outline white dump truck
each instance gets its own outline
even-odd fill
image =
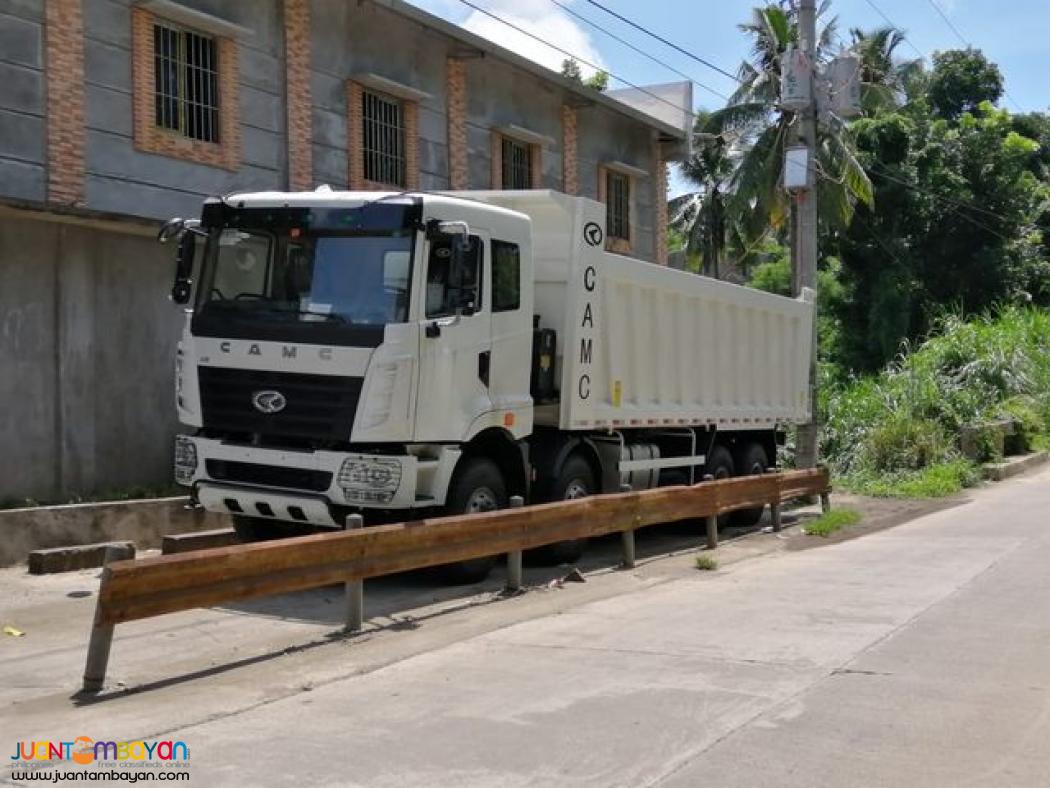
[[[200,220],[171,220],[161,238],[179,237],[173,299],[189,305],[176,363],[177,415],[185,428],[175,444],[175,476],[205,509],[233,515],[241,535],[259,537],[321,527],[342,528],[349,513],[360,512],[373,522],[503,508],[513,494],[532,502],[681,483],[762,472],[773,463],[783,428],[808,419],[812,305],[606,252],[604,205],[550,191],[431,193],[337,192],[323,187],[314,193],[244,193],[206,200]],[[583,545],[574,542],[549,549],[554,560],[574,559]],[[484,575],[491,560],[461,566],[464,579]],[[758,521],[759,510],[743,513],[743,520]]]

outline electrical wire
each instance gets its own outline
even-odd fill
[[[726,101],[731,101],[729,96],[701,82],[690,75],[663,61],[638,47],[599,24],[580,14],[559,0],[548,0],[568,14],[577,19],[600,31],[609,37],[635,52],[679,75],[716,96]]]
[[[606,69],[538,36],[523,28],[477,5],[469,0],[459,0],[459,2],[484,15],[572,59],[597,71],[604,71],[612,78],[638,91],[679,111],[686,113],[694,122],[699,115],[690,108],[684,107],[669,100]]]
[[[890,19],[873,0],[865,0],[866,3],[892,28],[899,33],[908,44],[923,60],[927,59],[926,55],[906,34],[903,29]]]
[[[595,0],[586,0],[591,4],[604,12],[639,31],[657,40],[685,56],[713,70],[737,83],[742,85],[742,80],[724,69],[670,41],[662,36],[650,30],[600,3]]]
[[[972,48],[971,42],[964,36],[956,25],[951,20],[936,0],[926,0],[955,35],[958,40],[968,49]],[[1017,111],[1023,113],[1024,111],[1019,104],[1007,90],[1004,85],[1003,90],[1003,95],[1013,104]]]

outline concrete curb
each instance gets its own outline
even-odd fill
[[[159,547],[163,534],[209,530],[230,526],[228,517],[188,507],[188,497],[172,497],[167,498],[79,504],[0,510],[0,567],[22,563],[33,550],[131,540],[141,549]]]
[[[29,573],[35,575],[52,574],[103,566],[107,548],[115,548],[117,553],[115,560],[135,559],[136,553],[134,542],[122,541],[34,550],[29,555],[28,565]]]
[[[1023,473],[1046,462],[1050,457],[1050,453],[1043,451],[1018,457],[1008,458],[1000,463],[989,463],[982,466],[982,474],[986,480],[995,481],[1002,481],[1006,479]]]

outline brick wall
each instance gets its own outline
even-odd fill
[[[237,170],[241,162],[241,131],[239,119],[239,80],[238,51],[236,41],[225,37],[216,37],[219,74],[219,142],[208,142],[187,137],[156,125],[155,110],[155,78],[153,32],[155,15],[141,7],[133,7],[132,12],[132,51],[134,143],[138,150],[232,170]]]
[[[563,178],[562,189],[566,194],[573,195],[578,194],[579,188],[577,147],[578,139],[578,121],[576,108],[564,104],[561,111],[562,119],[562,160]]]
[[[47,0],[46,7],[47,115],[47,193],[49,202],[70,205],[85,202],[84,51],[82,0]]]
[[[654,203],[654,230],[655,262],[662,265],[666,265],[668,261],[668,200],[667,195],[668,183],[667,162],[660,141],[653,141],[653,153],[654,171],[653,175]]]
[[[310,22],[310,0],[284,0],[284,12],[288,172],[289,188],[294,191],[310,189],[313,181],[312,146],[312,102],[310,73],[311,63]]]
[[[467,125],[467,93],[466,64],[464,60],[459,58],[448,58],[446,62],[448,143],[448,150],[450,185],[452,190],[465,190],[469,188],[469,167],[468,163],[469,151]]]

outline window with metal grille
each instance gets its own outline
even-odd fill
[[[507,137],[502,137],[502,188],[511,190],[532,188],[532,146]]]
[[[364,176],[366,180],[377,183],[402,187],[406,186],[406,166],[404,108],[401,102],[365,90],[362,94],[362,103]]]
[[[606,177],[607,233],[608,237],[628,241],[630,240],[630,177],[622,173],[607,171]]]
[[[219,100],[217,44],[214,38],[165,24],[154,24],[155,104],[155,121],[157,126],[179,133],[189,138],[214,143],[219,142]]]

